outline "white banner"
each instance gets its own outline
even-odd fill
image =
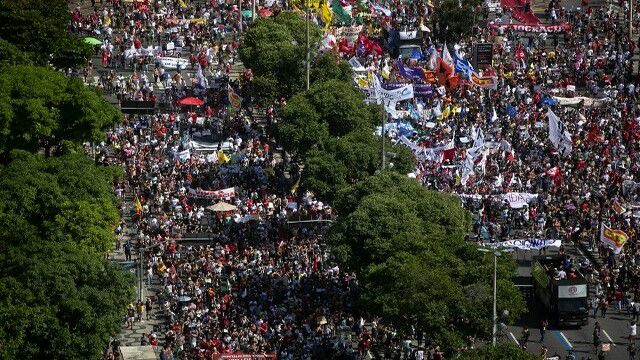
[[[558,298],[587,298],[587,284],[581,285],[558,286]]]
[[[354,71],[355,72],[362,72],[366,71],[365,67],[360,63],[356,57],[352,57],[349,61],[349,63]]]
[[[571,135],[566,128],[563,122],[549,109],[547,115],[549,122],[549,136],[551,141],[556,149],[557,149],[561,156],[567,156],[571,153],[572,149],[572,144]]]
[[[189,143],[192,149],[196,151],[201,151],[205,152],[210,151],[217,151],[218,149],[219,143],[212,143],[202,142],[193,140],[189,142]],[[232,148],[232,144],[228,141],[224,141],[221,146],[221,150],[226,151],[230,150]]]
[[[519,209],[529,204],[530,201],[538,197],[538,194],[524,193],[512,192],[501,195],[502,201],[508,201],[511,208]]]
[[[552,98],[557,101],[559,105],[564,106],[575,106],[581,104],[586,107],[599,107],[605,104],[609,99],[599,99],[587,97],[583,97],[581,96],[569,98],[563,97],[555,96]]]
[[[181,69],[185,69],[186,68],[188,64],[188,60],[187,59],[168,57],[161,57],[159,60],[160,65],[164,68],[167,69],[177,69],[179,65]]]
[[[188,193],[189,197],[193,198],[212,199],[226,198],[227,199],[235,196],[235,188],[230,188],[213,191],[205,190],[198,190],[190,188],[188,189]]]
[[[186,161],[190,159],[191,157],[190,150],[186,149],[188,150],[181,151],[177,153],[176,152],[176,157],[181,161]]]
[[[517,239],[494,243],[485,243],[482,245],[490,247],[494,249],[502,248],[506,248],[526,250],[539,250],[550,246],[553,247],[561,247],[561,240],[551,239],[535,239]]]

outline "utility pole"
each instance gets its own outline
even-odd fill
[[[310,86],[310,52],[309,25],[310,17],[309,4],[309,0],[305,0],[306,8],[306,89],[308,90]]]
[[[241,33],[243,29],[242,22],[243,19],[241,18],[243,17],[242,12],[242,0],[238,0],[239,4],[238,6],[239,20],[238,24],[239,28],[239,32]]]
[[[497,331],[497,270],[497,257],[502,255],[501,250],[497,249],[478,248],[478,251],[485,252],[492,252],[493,254],[494,265],[493,278],[493,307],[492,330],[492,345],[494,346],[496,345]]]
[[[629,39],[630,41],[632,36],[633,30],[633,4],[635,0],[629,0]]]
[[[385,139],[386,133],[385,135],[386,119],[386,110],[383,103],[382,114],[382,126],[381,130],[382,150],[382,163],[381,170],[385,170],[386,166],[386,162],[385,143]]]
[[[497,326],[497,260],[498,252],[496,251],[493,256],[494,260],[493,284],[493,319],[492,344],[495,348],[496,344]]]
[[[255,21],[256,17],[256,0],[252,0],[252,21]]]

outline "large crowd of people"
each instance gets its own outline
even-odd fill
[[[287,219],[333,220],[337,215],[330,206],[315,199],[312,193],[292,195],[287,158],[282,158],[247,95],[251,71],[232,77],[241,31],[252,19],[241,15],[236,4],[228,1],[92,1],[89,8],[85,2],[72,9],[73,30],[103,40],[95,49],[100,63],[90,64],[82,76],[121,101],[156,101],[155,113],[126,115],[123,123],[111,131],[102,150],[126,170],[125,181],[116,185],[118,194],[135,193],[137,246],[148,248],[143,263],[149,281],[162,284],[156,303],[168,326],[151,335],[165,359],[212,359],[216,353],[276,354],[279,359],[369,358],[374,353],[387,358],[443,358],[436,344],[422,344],[422,331],[402,335],[351,307],[359,285],[355,275],[338,267],[321,239],[325,225],[287,226]],[[436,72],[434,60],[451,64],[451,52],[456,58],[471,57],[473,43],[494,43],[493,66],[477,71],[496,80],[494,89],[482,88],[459,76],[456,84],[431,84],[431,91],[418,93],[392,112],[397,115],[384,130],[385,135],[414,149],[418,162],[412,176],[429,189],[458,194],[472,214],[478,241],[498,241],[517,238],[546,238],[584,244],[599,252],[604,264],[594,277],[602,303],[618,301],[621,307],[640,302],[637,237],[640,128],[636,111],[637,90],[633,59],[636,44],[621,24],[625,17],[605,6],[566,10],[553,0],[547,9],[554,22],[569,24],[566,31],[525,33],[502,27],[474,26],[471,37],[456,44],[441,43],[428,36],[426,25],[434,10],[428,1],[377,5],[359,19],[357,39],[344,39],[335,28],[326,31],[322,49],[339,53],[346,61],[355,57],[367,73],[353,83],[367,90],[372,76],[380,77],[383,83],[427,85],[427,76],[406,77],[402,70],[407,67]],[[418,55],[400,59],[389,34],[417,29]],[[602,223],[625,232],[629,238],[620,256],[599,242]],[[565,131],[571,134],[571,150],[563,152],[549,140],[549,110],[561,120]],[[535,194],[522,206],[514,207],[501,196],[508,193]],[[289,3],[256,1],[258,7],[276,14]],[[190,244],[175,239],[206,233],[208,241]],[[229,101],[229,92],[244,97],[244,106],[235,109]],[[185,63],[169,67],[161,58],[184,58]],[[202,99],[202,105],[180,104],[187,96]],[[278,103],[268,108],[267,119],[277,111]],[[496,14],[498,22],[509,14]],[[321,24],[322,15],[312,17]]]

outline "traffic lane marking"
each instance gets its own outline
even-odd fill
[[[604,329],[601,329],[602,332],[609,341],[613,346],[617,346],[610,336],[609,335]]]
[[[518,341],[512,332],[509,332],[509,334],[514,342],[516,343],[516,345],[520,346],[519,342]]]
[[[573,347],[571,343],[568,339],[564,334],[563,332],[559,331],[554,331],[554,333],[556,336],[567,350],[573,349]]]

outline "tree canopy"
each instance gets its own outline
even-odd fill
[[[104,131],[118,122],[121,116],[119,111],[104,100],[96,90],[85,86],[79,79],[70,79],[61,74],[42,67],[24,66],[8,66],[0,68],[0,155],[6,157],[11,149],[22,149],[34,152],[44,149],[47,155],[52,151],[60,152],[65,141],[77,144],[87,141],[100,141],[104,139]]]
[[[471,34],[472,28],[469,24],[474,24],[474,17],[477,13],[476,6],[483,3],[477,0],[444,0],[435,8],[433,17],[437,38],[442,39],[450,43],[455,43],[467,37]]]
[[[285,11],[274,17],[257,19],[245,33],[239,51],[240,58],[245,66],[252,69],[255,76],[254,87],[256,97],[266,100],[274,100],[276,96],[290,97],[304,89],[305,81],[306,39],[306,27],[305,20],[295,13]],[[311,56],[313,58],[319,46],[321,32],[318,26],[310,23],[309,37]]]
[[[466,335],[489,335],[491,327],[493,258],[477,251],[476,247],[464,239],[470,227],[470,214],[460,206],[459,200],[451,195],[425,190],[414,180],[393,172],[382,172],[338,192],[335,205],[341,216],[331,228],[327,238],[337,258],[360,274],[362,282],[361,303],[363,308],[405,329],[413,325],[426,331],[428,338],[452,351],[462,346]],[[513,321],[525,310],[523,298],[510,280],[515,268],[514,260],[506,257],[498,262],[498,306],[501,312],[508,309],[507,321]]]
[[[119,223],[119,214],[111,187],[112,181],[120,175],[115,168],[96,167],[91,160],[82,155],[74,154],[44,159],[42,156],[16,151],[12,161],[0,169],[0,214],[23,219],[33,226],[39,237],[58,242],[69,241],[88,246],[104,254],[111,248],[113,241],[112,228]]]
[[[15,149],[9,163],[0,167],[0,294],[0,358],[15,358],[82,359],[97,358],[110,338],[120,329],[123,311],[134,296],[131,276],[126,274],[118,267],[105,260],[104,254],[113,244],[113,228],[120,220],[111,184],[120,174],[115,169],[95,166],[89,158],[77,153],[47,158]]]
[[[127,274],[92,250],[69,241],[59,242],[41,238],[37,228],[21,218],[2,213],[0,217],[0,232],[3,242],[0,247],[0,358],[9,359],[97,359],[109,340],[120,329],[123,311],[133,296],[132,276]]]
[[[57,68],[68,68],[86,64],[92,53],[91,46],[84,43],[82,39],[69,31],[71,16],[68,9],[68,2],[63,0],[51,0],[47,1],[35,0],[0,0],[0,38],[12,43],[19,49],[26,53],[39,65],[46,65],[50,63]]]
[[[486,345],[464,353],[457,359],[461,360],[534,360],[539,358],[536,356],[522,349],[514,344],[508,343],[500,343],[495,346]]]

